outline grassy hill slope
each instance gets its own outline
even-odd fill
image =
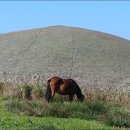
[[[4,81],[19,82],[34,80],[45,81],[50,77],[55,75],[63,77],[69,77],[69,76],[73,78],[82,86],[94,85],[97,84],[101,86],[123,86],[128,87],[130,83],[130,41],[125,39],[104,33],[89,30],[85,29],[61,26],[52,26],[52,27],[16,32],[0,35],[0,79]]]

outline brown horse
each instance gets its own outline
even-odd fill
[[[84,97],[84,96],[81,91],[81,90],[77,84],[73,79],[64,79],[57,77],[53,77],[47,81],[47,88],[45,98],[45,99],[47,102],[51,101],[49,100],[53,98],[56,92],[61,95],[67,95],[69,96],[69,100],[72,101],[75,94],[76,94],[77,98],[81,101],[83,101]]]

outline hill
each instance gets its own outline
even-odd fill
[[[97,84],[100,86],[111,87],[115,86],[122,87],[130,87],[130,41],[119,37],[104,33],[94,31],[85,29],[71,27],[59,26],[53,26],[49,27],[31,30],[16,32],[9,33],[0,35],[0,81],[23,82],[27,82],[37,80],[37,81],[46,82],[46,80],[52,76],[71,77],[75,79],[81,86],[93,86]]]

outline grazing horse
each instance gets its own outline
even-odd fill
[[[63,79],[59,77],[53,77],[47,81],[47,88],[45,98],[46,101],[49,102],[51,98],[52,100],[56,92],[61,95],[67,95],[69,96],[69,100],[72,101],[75,94],[76,94],[77,98],[81,101],[83,101],[84,97],[84,96],[81,91],[81,90],[77,84],[73,79]]]

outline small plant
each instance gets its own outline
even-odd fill
[[[104,103],[98,102],[90,102],[92,103],[87,103],[89,109],[94,111],[98,113],[103,113],[107,112],[107,108]]]
[[[32,85],[27,85],[27,84],[23,86],[23,98],[26,99],[31,100],[32,98]]]
[[[44,93],[45,93],[42,87],[38,84],[37,84],[33,86],[32,93],[32,99],[39,99],[44,97]]]
[[[6,108],[11,111],[15,113],[16,113],[20,114],[24,112],[24,110],[28,109],[27,108],[27,105],[22,103],[17,99],[13,100],[8,101],[7,105],[6,103]]]
[[[17,85],[19,84],[5,83],[1,83],[0,87],[1,85],[0,89],[1,88],[0,92],[3,97],[6,98],[12,98],[10,99],[17,98],[22,98],[22,93],[21,86]]]
[[[0,94],[3,94],[4,87],[4,83],[1,82],[0,85]]]

